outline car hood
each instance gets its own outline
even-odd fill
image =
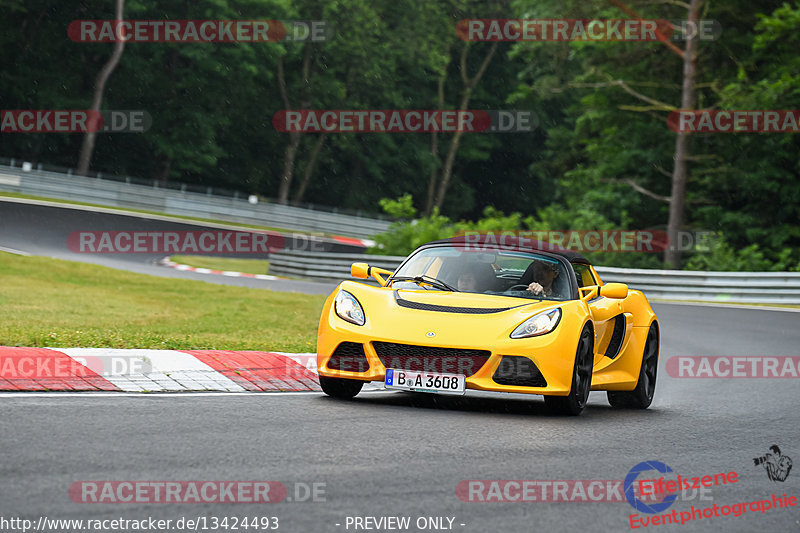
[[[490,314],[507,311],[515,308],[526,307],[530,309],[552,305],[552,301],[529,300],[506,296],[458,292],[427,290],[414,290],[402,289],[400,290],[392,290],[392,297],[396,305],[410,309],[416,309],[467,314]]]
[[[409,334],[412,338],[423,336],[433,328],[443,333],[447,331],[446,340],[455,345],[490,340],[485,336],[489,332],[489,337],[505,338],[519,323],[544,310],[569,305],[569,302],[547,300],[541,301],[495,295],[426,290],[395,290],[345,280],[339,287],[354,295],[362,305],[367,319],[367,329],[374,335],[385,338],[395,337],[398,333]],[[437,336],[437,340],[445,339]]]

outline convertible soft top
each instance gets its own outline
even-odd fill
[[[510,250],[528,252],[544,252],[562,257],[571,263],[590,264],[588,260],[579,253],[548,242],[498,233],[482,233],[474,235],[461,235],[449,238],[428,242],[421,246],[441,244],[462,244],[466,247],[481,249],[486,248]]]

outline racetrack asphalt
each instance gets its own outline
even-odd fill
[[[677,379],[663,372],[666,359],[678,355],[800,355],[798,313],[679,305],[654,304],[662,326],[662,347],[656,399],[649,410],[637,412],[610,409],[602,392],[593,392],[583,416],[568,418],[547,415],[541,398],[445,397],[383,392],[362,393],[354,401],[339,401],[314,393],[284,394],[194,395],[14,394],[2,396],[3,409],[0,508],[3,516],[98,519],[279,516],[281,531],[304,532],[356,531],[345,527],[346,516],[410,516],[412,520],[429,516],[455,517],[454,530],[467,532],[630,531],[629,516],[635,510],[625,502],[591,503],[473,503],[461,501],[454,490],[462,479],[560,480],[583,479],[622,480],[634,465],[645,460],[660,460],[685,477],[737,471],[738,483],[712,489],[713,500],[678,500],[669,511],[768,499],[773,494],[800,495],[800,472],[792,471],[785,482],[774,482],[752,461],[777,443],[789,457],[800,458],[800,424],[797,379]],[[294,483],[325,483],[325,501],[266,504],[81,504],[71,501],[67,491],[73,482],[83,480],[270,480],[283,482],[292,494]],[[660,531],[798,531],[799,508],[794,507],[650,528]]]
[[[800,458],[800,423],[797,379],[677,379],[665,374],[667,358],[682,355],[800,355],[800,315],[793,312],[654,303],[663,331],[658,387],[652,408],[641,412],[611,410],[602,392],[593,392],[581,418],[549,416],[540,397],[489,397],[479,394],[460,398],[366,391],[353,401],[337,401],[317,393],[275,394],[2,394],[0,522],[11,517],[81,519],[278,516],[282,532],[348,531],[346,517],[410,516],[413,524],[418,517],[454,516],[454,530],[468,532],[627,531],[633,508],[625,502],[589,503],[471,503],[460,500],[455,489],[461,480],[621,480],[636,463],[649,460],[662,461],[684,477],[737,471],[739,482],[712,490],[713,500],[676,501],[676,511],[770,498],[772,494],[800,496],[800,471],[791,472],[785,482],[774,482],[752,461],[776,443],[789,457]],[[328,293],[334,284],[293,281],[266,281],[182,272],[155,265],[160,256],[74,254],[65,246],[68,233],[79,230],[150,230],[203,229],[197,225],[0,200],[0,245],[39,255],[91,262],[135,272],[281,290]],[[292,496],[294,483],[325,483],[324,501],[265,504],[79,504],[69,499],[69,485],[80,480],[271,480],[284,482]],[[676,526],[650,526],[660,531],[795,531],[800,530],[800,509],[794,508],[707,519]]]
[[[157,264],[166,254],[138,253],[75,253],[67,247],[67,238],[73,231],[195,231],[227,229],[238,231],[249,231],[244,227],[207,224],[170,218],[161,218],[145,214],[123,213],[117,211],[65,204],[57,204],[0,197],[0,247],[37,255],[96,264],[122,270],[163,277],[191,279],[220,284],[313,294],[329,294],[337,283],[296,280],[263,280],[241,277],[232,277],[178,270]],[[343,244],[319,238],[319,251],[330,251],[359,253],[363,248]],[[306,237],[300,234],[286,234],[286,246],[294,249],[311,246]],[[254,254],[247,257],[263,259],[267,257]]]

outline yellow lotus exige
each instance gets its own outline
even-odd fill
[[[603,283],[594,269],[580,254],[528,239],[505,238],[502,244],[473,245],[462,237],[426,243],[411,254],[394,273],[362,263],[352,264],[351,275],[361,279],[374,278],[380,286],[344,280],[325,302],[318,331],[317,358],[320,385],[327,395],[348,399],[359,393],[365,381],[381,381],[389,389],[446,394],[464,394],[466,389],[544,395],[547,406],[562,414],[578,415],[584,409],[590,390],[606,390],[609,403],[615,407],[647,408],[653,399],[659,355],[659,328],[657,319],[644,295],[619,283]]]

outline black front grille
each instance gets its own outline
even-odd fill
[[[492,378],[497,383],[502,385],[534,387],[546,387],[547,383],[536,365],[528,357],[514,356],[502,356],[501,361]]]
[[[363,345],[359,343],[347,342],[343,342],[339,344],[327,363],[328,368],[336,370],[354,372],[365,372],[370,368],[365,354]]]
[[[387,368],[406,370],[459,374],[469,377],[475,374],[486,362],[490,356],[490,351],[484,350],[444,348],[402,344],[376,341],[372,343],[375,350],[383,365]]]

